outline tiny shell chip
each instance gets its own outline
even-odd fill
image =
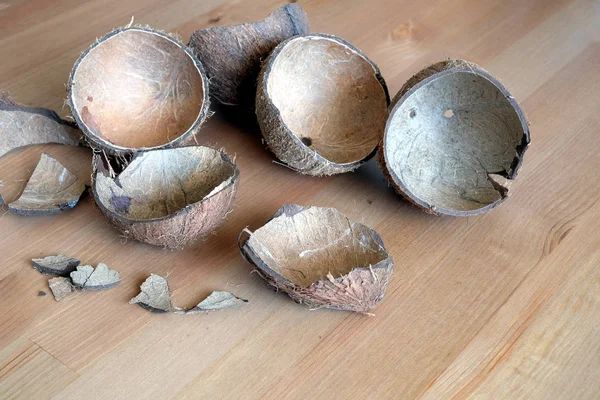
[[[305,207],[293,204],[283,206],[264,226],[249,234],[248,238],[241,244],[241,251],[245,258],[256,266],[261,276],[274,286],[284,291],[297,302],[306,304],[313,309],[321,307],[367,313],[372,310],[382,301],[393,270],[393,261],[386,250],[377,232],[359,223],[353,222],[333,208]]]

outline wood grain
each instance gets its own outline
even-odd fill
[[[398,399],[424,398],[595,399],[600,391],[600,190],[600,67],[600,5],[592,0],[491,1],[301,0],[314,31],[339,35],[365,52],[380,68],[393,95],[410,76],[424,66],[447,57],[470,59],[496,75],[522,104],[531,123],[532,145],[509,199],[497,209],[478,217],[458,218],[428,216],[399,198],[389,187],[373,161],[353,173],[325,178],[304,177],[276,164],[262,143],[256,127],[234,112],[218,108],[199,136],[201,143],[225,148],[241,169],[241,184],[234,211],[219,231],[204,244],[176,253],[125,240],[103,218],[88,195],[71,211],[49,217],[20,217],[6,213],[0,220],[0,398],[111,399],[183,398]],[[53,108],[65,117],[64,84],[79,53],[99,36],[131,20],[180,35],[185,42],[195,29],[262,19],[284,1],[201,0],[56,0],[0,1],[0,83],[21,103]],[[236,235],[245,227],[257,228],[285,202],[333,207],[378,231],[397,264],[386,297],[373,317],[326,310],[311,311],[268,289],[239,255]],[[88,265],[102,262],[122,273],[119,287],[100,293],[81,293],[59,303],[37,292],[47,290],[47,278],[32,269],[29,259],[59,253],[75,256]],[[192,316],[155,315],[127,303],[150,273],[167,275],[176,305],[192,307],[214,290],[226,290],[251,301],[242,308]],[[0,192],[9,201],[19,193],[44,150],[82,177],[90,177],[90,150],[47,145],[15,151],[0,159]]]

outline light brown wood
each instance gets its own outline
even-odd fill
[[[600,17],[598,3],[590,0],[491,1],[301,0],[314,31],[335,34],[358,47],[379,66],[392,94],[418,69],[447,57],[469,59],[494,74],[522,104],[531,123],[532,144],[508,201],[485,215],[463,218],[429,216],[392,193],[373,161],[352,173],[325,178],[304,177],[274,163],[254,126],[226,122],[220,109],[201,130],[200,143],[224,148],[235,157],[242,177],[235,207],[225,224],[204,244],[176,253],[123,239],[104,219],[88,195],[71,211],[48,217],[1,216],[0,228],[0,398],[112,399],[183,398],[302,399],[426,398],[595,399],[600,392],[600,139]],[[200,27],[260,20],[283,1],[176,0],[93,1],[0,0],[0,83],[22,103],[57,109],[62,116],[68,74],[82,49],[113,28],[128,24],[133,14],[136,22],[179,34],[185,42]],[[311,311],[268,289],[239,255],[236,236],[246,225],[255,230],[284,203],[337,207],[342,213],[377,230],[397,264],[385,298],[372,317],[330,310]],[[32,269],[30,259],[61,253],[79,258],[84,265],[102,262],[121,273],[122,284],[113,289],[96,293],[80,293],[57,303],[49,293],[46,277]],[[175,305],[189,308],[217,289],[249,300],[245,307],[192,316],[156,315],[128,303],[150,273],[168,275]],[[90,176],[90,151],[53,145],[30,148],[8,154],[0,160],[0,191],[10,202],[22,188],[44,150],[84,179]]]

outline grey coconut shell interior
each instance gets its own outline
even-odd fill
[[[419,72],[406,83],[394,100],[380,152],[382,166],[394,187],[414,203],[431,213],[461,216],[478,214],[489,210],[504,201],[508,194],[508,187],[517,174],[530,141],[529,127],[523,111],[516,101],[498,80],[476,65],[462,60],[448,60],[433,65]]]
[[[93,146],[98,147],[111,153],[124,153],[133,150],[172,147],[189,143],[207,116],[209,104],[208,95],[208,82],[201,64],[187,47],[173,37],[161,32],[141,27],[129,27],[115,30],[97,41],[81,55],[73,68],[68,86],[68,102],[75,120]]]
[[[108,219],[128,237],[151,244],[176,249],[191,245],[215,230],[224,220],[227,214],[231,211],[239,177],[239,171],[224,152],[208,147],[202,146],[190,146],[171,149],[154,150],[138,153],[125,167],[120,173],[115,173],[105,158],[97,154],[94,161],[95,167],[93,183],[94,196],[98,206]]]
[[[265,63],[261,72],[256,101],[256,111],[261,131],[269,147],[280,160],[299,172],[311,175],[329,175],[350,171],[356,168],[372,156],[383,135],[388,112],[389,98],[387,88],[377,66],[361,52],[346,41],[330,35],[310,34],[289,39],[278,46]]]
[[[373,230],[362,224],[351,221],[334,208],[310,207],[289,204],[283,206],[269,222],[249,235],[241,246],[242,255],[257,267],[261,275],[272,285],[288,293],[295,301],[317,308],[321,307],[360,312],[367,312],[375,308],[383,298],[389,280],[393,270],[393,261],[385,248],[379,235]]]

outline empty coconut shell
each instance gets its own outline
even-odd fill
[[[375,308],[382,300],[389,280],[393,271],[393,260],[386,250],[377,232],[359,223],[353,222],[333,208],[305,207],[293,204],[283,206],[264,226],[253,232],[245,231],[250,234],[240,245],[241,251],[245,258],[257,267],[260,275],[272,285],[284,291],[297,302],[306,304],[312,308],[322,307],[360,312],[367,312]]]
[[[463,216],[478,214],[489,210],[504,201],[508,194],[508,183],[515,178],[523,160],[523,156],[530,142],[530,135],[526,117],[517,102],[498,80],[475,64],[461,60],[447,60],[433,65],[419,72],[404,85],[394,100],[379,154],[382,168],[397,191],[429,213]]]
[[[293,36],[306,34],[310,31],[306,15],[298,4],[288,4],[273,12],[263,21],[241,25],[206,28],[193,33],[190,40],[189,45],[205,67],[210,81],[210,95],[224,104],[235,105],[241,104],[253,105],[256,88],[256,83],[261,64],[278,44]]]
[[[340,38],[319,34],[293,37],[279,45],[264,64],[259,80],[256,101],[256,113],[262,133],[269,147],[279,159],[298,172],[310,175],[330,175],[354,170],[374,154],[378,143],[383,136],[388,111],[389,99],[387,88],[377,66],[355,47]]]
[[[75,123],[63,120],[54,111],[44,108],[28,107],[17,104],[7,92],[0,90],[0,158],[15,148],[38,144],[55,143],[76,146],[81,145],[83,141],[83,134],[77,127]]]
[[[164,33],[142,27],[128,27],[115,30],[98,40],[84,52],[77,61],[71,73],[68,88],[68,103],[76,121],[93,147],[102,149],[112,154],[131,152],[136,150],[174,147],[193,142],[195,134],[207,116],[209,107],[208,92],[208,82],[202,66],[188,48],[176,39]]]
[[[136,154],[120,173],[115,173],[107,159],[100,155],[95,155],[94,159],[93,190],[96,203],[107,218],[127,237],[154,245],[177,249],[191,245],[215,230],[223,221],[232,208],[238,182],[239,173],[237,168],[225,153],[209,147],[199,146],[190,146],[172,149],[153,150]]]

